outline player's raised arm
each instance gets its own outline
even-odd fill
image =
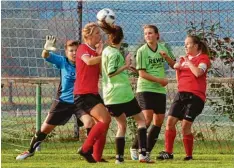
[[[42,57],[45,58],[49,57],[49,51],[56,51],[55,42],[56,44],[56,38],[53,36],[47,35],[46,38],[46,42],[44,46],[44,48],[42,52]]]

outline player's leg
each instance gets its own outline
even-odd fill
[[[184,115],[184,117],[182,121],[182,126],[183,142],[186,154],[186,158],[185,156],[184,160],[189,160],[193,159],[192,153],[193,155],[193,150],[194,138],[192,133],[191,130],[193,122],[198,115],[201,114],[202,111],[204,107],[204,101],[197,96],[192,94],[192,93],[187,96],[186,107],[186,111]]]
[[[147,129],[150,125],[152,121],[154,112],[151,107],[151,103],[152,104],[150,100],[151,100],[152,96],[150,92],[139,92],[141,93],[137,93],[137,100],[144,115]],[[138,147],[138,140],[137,133],[135,137],[135,138],[131,147],[130,150],[132,160],[138,160],[138,155],[137,151]]]
[[[90,159],[90,155],[88,153],[88,152],[93,146],[93,157],[97,162],[101,161],[102,153],[104,148],[107,131],[109,127],[111,120],[110,114],[107,111],[100,96],[99,95],[87,94],[89,95],[78,96],[78,99],[74,98],[76,99],[74,100],[79,102],[76,104],[82,104],[82,108],[87,112],[94,118],[98,121],[92,128],[89,134],[89,135],[82,146],[79,150],[79,152],[89,162],[93,162],[93,159],[89,160],[84,156],[87,155]]]
[[[152,162],[146,153],[147,134],[147,130],[145,122],[145,118],[138,103],[136,99],[134,97],[134,99],[127,103],[125,103],[124,108],[126,112],[125,113],[127,117],[132,116],[135,120],[138,126],[137,133],[138,142],[139,142],[137,146],[138,146],[139,150],[139,159],[137,154],[137,157],[140,162],[145,162],[150,163]]]
[[[93,155],[95,160],[97,161],[101,161],[102,153],[105,145],[106,135],[109,127],[110,121],[111,123],[111,118],[109,113],[106,109],[103,104],[97,104],[97,105],[93,107],[93,108],[90,112],[91,115],[98,121],[92,128],[87,139],[86,140],[83,146],[84,148],[89,149],[93,146]],[[98,143],[94,142],[97,141]]]
[[[138,152],[139,146],[138,148],[139,142],[138,134],[137,132],[133,141],[133,143],[130,149],[130,152],[132,160],[138,160]],[[149,127],[152,121],[154,112],[153,110],[143,110],[142,112],[144,116],[145,120],[146,130]]]
[[[193,122],[185,120],[182,121],[182,126],[183,142],[186,155],[187,156],[183,159],[186,160],[190,160],[192,159],[193,147],[194,138],[192,133],[191,130],[191,129]]]
[[[161,127],[162,126],[165,116],[165,114],[154,114],[153,117],[153,124],[150,128],[148,132],[147,141],[147,152],[150,154],[156,143],[158,139],[159,133],[160,135]]]
[[[36,132],[31,141],[29,150],[24,152],[16,157],[16,160],[22,160],[26,159],[26,158],[34,155],[36,149],[43,141],[50,132],[58,125],[63,125],[69,120],[72,115],[71,111],[73,110],[71,104],[61,103],[63,102],[54,101],[51,107],[50,111],[47,116],[45,120],[42,125],[40,130]]]
[[[139,152],[139,156],[138,160],[141,162],[148,163],[154,163],[150,158],[150,156],[145,152],[147,152],[146,147],[147,149],[147,130],[145,122],[145,118],[142,112],[139,113],[133,116],[136,121],[138,125],[137,134],[139,144],[138,142],[139,149],[138,152]]]
[[[164,121],[166,109],[166,95],[164,94],[155,93],[151,93],[152,95],[151,101],[150,105],[154,112],[153,117],[153,123],[148,132],[147,143],[147,152],[150,154],[156,143],[161,130],[161,127]]]
[[[125,113],[122,113],[120,116],[116,117],[115,118],[117,122],[118,128],[115,139],[116,149],[116,159],[115,163],[118,164],[120,164],[124,162],[124,154],[125,142],[125,138],[127,123],[126,117]]]
[[[159,155],[157,158],[157,159],[162,160],[169,159],[173,159],[173,151],[174,141],[176,137],[176,123],[180,120],[178,119],[182,119],[185,111],[185,107],[182,103],[182,102],[180,98],[180,94],[178,93],[174,99],[173,103],[172,104],[169,112],[167,121],[166,125],[165,136],[165,150],[159,153]]]
[[[16,157],[16,160],[23,160],[29,157],[34,155],[36,149],[42,142],[46,137],[56,126],[57,125],[50,125],[45,122],[42,125],[41,130],[37,131],[33,137],[32,137],[28,151],[26,151],[22,153]]]

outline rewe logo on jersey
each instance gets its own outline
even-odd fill
[[[149,56],[149,63],[151,64],[160,63],[164,62],[164,59],[162,58],[150,58]]]

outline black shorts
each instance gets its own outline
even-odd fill
[[[53,125],[63,125],[67,123],[73,114],[76,115],[78,124],[79,126],[83,126],[83,124],[77,116],[78,112],[77,114],[75,110],[75,106],[74,104],[70,104],[65,102],[57,101],[59,100],[54,100],[52,104],[49,112],[45,122],[48,124]]]
[[[140,106],[142,110],[153,110],[155,114],[165,114],[166,110],[166,94],[157,93],[153,92],[141,92],[137,93],[137,99]]]
[[[106,108],[107,106],[109,113],[110,111],[111,116],[115,117],[119,117],[121,114],[125,113],[126,117],[132,116],[137,114],[141,112],[141,108],[140,108],[136,99],[135,98],[130,101],[126,103],[116,104],[110,105],[106,105]]]
[[[98,104],[103,104],[104,106],[104,103],[100,95],[98,93],[97,95],[93,94],[83,94],[81,95],[75,95],[74,100],[75,105],[75,109],[77,112],[78,118],[79,118],[84,115],[87,114],[89,114],[93,107],[94,107]]]
[[[204,102],[201,98],[197,96],[192,93],[186,92],[178,92],[175,97],[173,102],[170,108],[169,114],[168,115],[175,117],[181,120],[184,119],[188,121],[193,122],[198,115],[201,114],[202,111],[204,107]]]

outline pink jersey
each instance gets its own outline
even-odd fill
[[[100,70],[99,64],[92,65],[88,65],[80,58],[85,55],[86,55],[90,57],[96,57],[97,55],[96,51],[92,48],[86,44],[82,44],[78,47],[76,57],[76,79],[74,89],[74,94],[86,94],[90,93],[94,94],[98,94],[98,82],[99,78]]]
[[[201,54],[200,55],[191,58],[193,59],[189,60],[197,67],[202,64],[206,64],[207,68],[202,76],[198,77],[195,76],[190,69],[184,60],[185,59],[181,59],[180,61],[181,67],[179,71],[178,72],[178,91],[181,92],[190,92],[201,98],[204,102],[206,98],[206,87],[207,83],[206,82],[207,70],[210,65],[210,61],[209,57],[205,54]]]

